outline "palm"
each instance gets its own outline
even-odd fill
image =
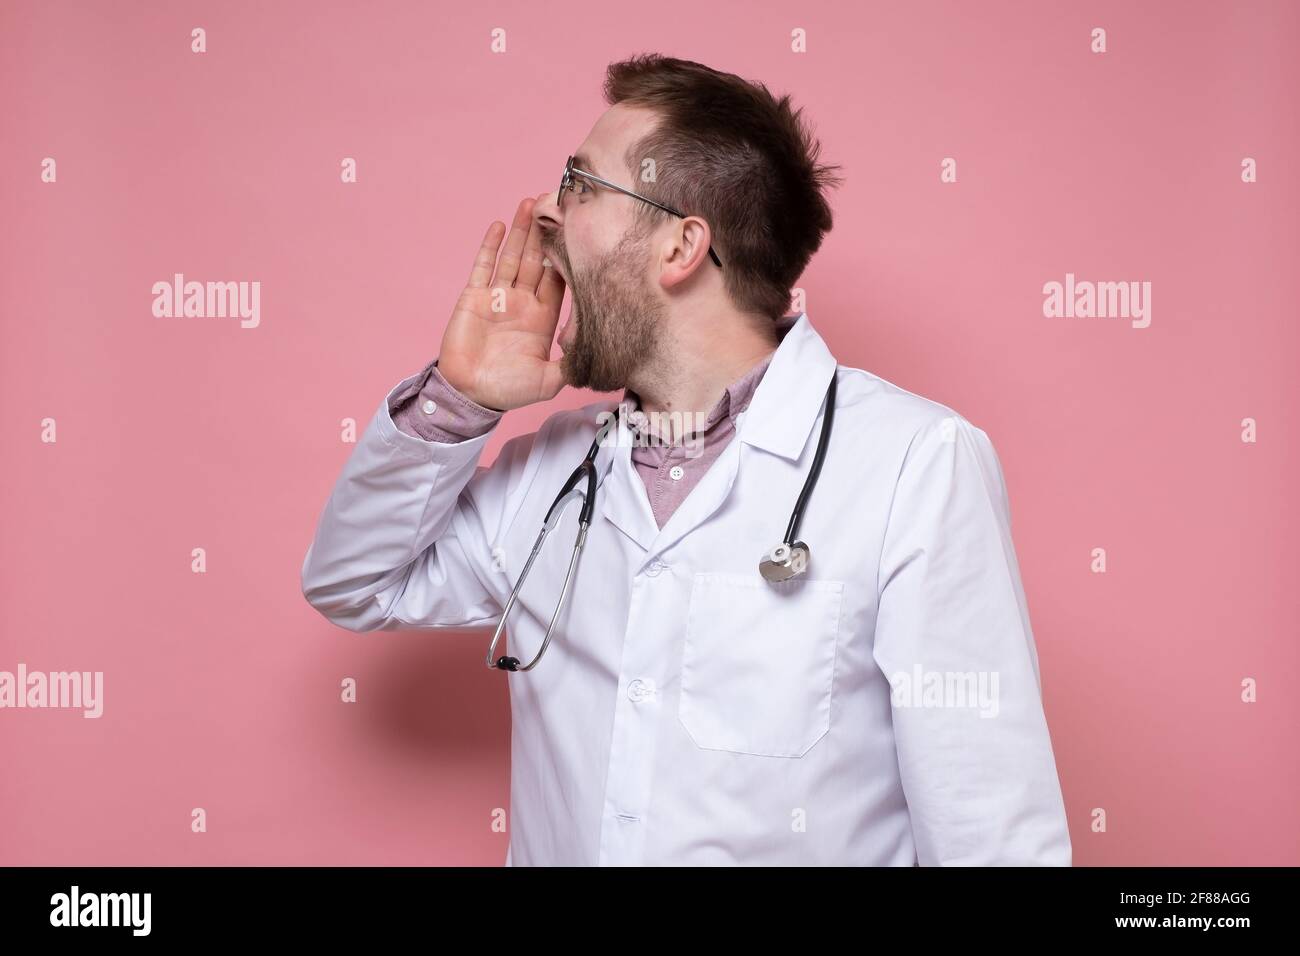
[[[492,223],[478,252],[468,284],[461,293],[445,331],[437,367],[448,383],[471,399],[492,409],[507,410],[552,398],[564,385],[560,362],[549,359],[564,293],[564,281],[553,268],[543,266],[539,227],[532,219],[533,200],[527,199],[520,203],[508,241],[497,260],[503,232],[500,223]]]
[[[551,398],[562,386],[557,365],[549,359],[560,303],[544,303],[530,290],[514,288],[464,288],[445,331],[438,365],[445,378],[465,383],[481,404],[500,409],[514,408]]]

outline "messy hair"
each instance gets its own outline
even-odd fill
[[[832,225],[832,212],[824,192],[840,183],[839,167],[818,163],[820,145],[786,95],[777,98],[763,85],[689,61],[645,53],[608,66],[603,92],[607,103],[651,108],[659,117],[655,128],[630,147],[624,159],[638,179],[637,190],[686,214],[702,217],[710,226],[715,250],[721,259],[727,292],[739,308],[777,318],[788,313],[792,288]],[[638,215],[655,219],[666,214],[648,204],[639,204]],[[647,167],[655,170],[651,182],[642,174]]]

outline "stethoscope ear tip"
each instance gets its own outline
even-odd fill
[[[516,658],[508,656],[503,656],[497,660],[494,666],[498,669],[512,671],[517,671],[519,666],[519,662]]]

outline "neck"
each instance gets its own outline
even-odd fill
[[[669,319],[664,336],[663,349],[644,366],[628,384],[640,399],[642,410],[648,413],[681,413],[685,416],[707,415],[721,398],[727,387],[772,353],[779,344],[774,322],[766,316],[723,308],[703,314],[697,310]]]

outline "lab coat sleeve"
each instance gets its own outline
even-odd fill
[[[1010,529],[1010,510],[1000,463],[987,435],[958,415],[925,424],[913,438],[897,482],[882,551],[874,658],[891,684],[891,703],[898,759],[920,865],[1071,865],[1071,844],[1058,776],[1042,703],[1038,661]]]
[[[490,469],[477,464],[492,430],[459,442],[429,441],[398,430],[389,412],[393,398],[418,380],[414,375],[393,388],[370,421],[345,464],[322,511],[301,569],[302,594],[329,621],[352,631],[392,630],[405,627],[452,627],[495,626],[501,612],[503,573],[494,559],[493,542],[499,541],[509,493],[518,481],[536,433],[510,439]]]

